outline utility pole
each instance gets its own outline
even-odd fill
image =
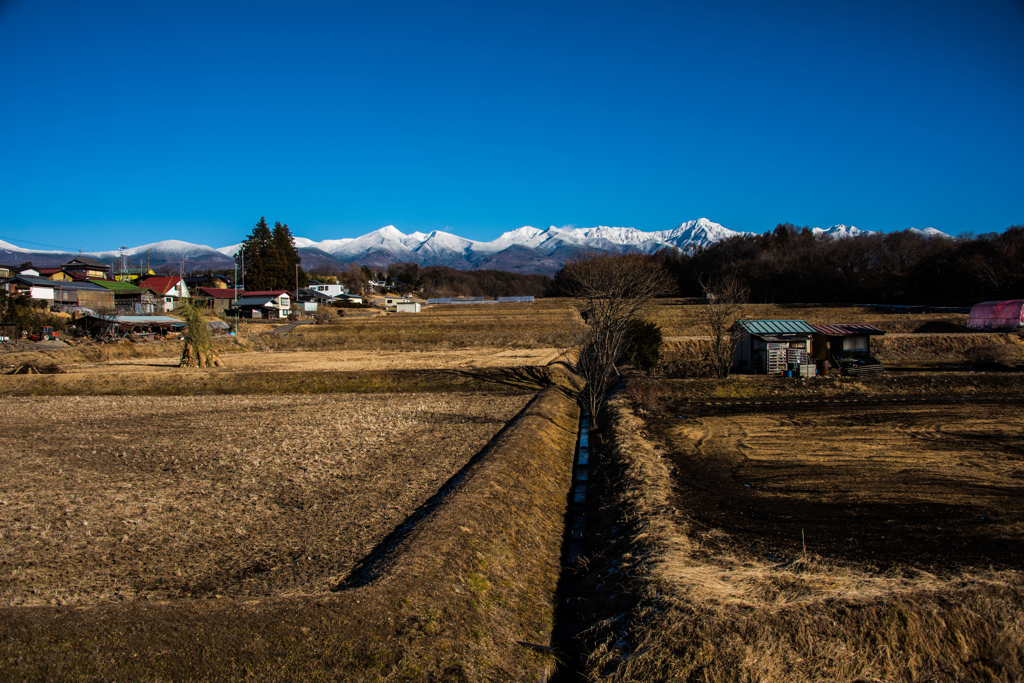
[[[238,321],[237,301],[238,297],[238,281],[237,277],[238,263],[238,253],[236,253],[236,257],[234,260],[234,275],[232,283],[233,293],[233,303],[235,328],[234,333],[237,339]],[[243,278],[244,276],[244,268],[243,270]]]
[[[296,281],[295,299],[294,303],[295,303],[298,310],[299,290],[298,280],[299,272],[299,264],[296,264],[295,268],[296,270],[296,278],[295,283]]]

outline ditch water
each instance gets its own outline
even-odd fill
[[[585,410],[581,415],[573,468],[572,484],[569,494],[562,557],[562,570],[558,588],[558,602],[553,640],[553,647],[559,654],[560,663],[558,669],[547,679],[551,683],[574,683],[582,680],[583,648],[578,636],[582,628],[581,613],[584,602],[584,581],[586,574],[584,559],[586,553],[587,497],[590,474],[589,426],[591,417]]]

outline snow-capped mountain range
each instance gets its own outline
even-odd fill
[[[505,233],[490,242],[475,241],[442,231],[404,233],[390,225],[358,237],[316,241],[301,237],[294,238],[305,269],[313,270],[320,266],[344,267],[353,263],[381,268],[395,262],[414,262],[424,266],[440,265],[461,269],[491,269],[525,273],[553,274],[571,257],[582,252],[595,253],[655,252],[665,248],[688,250],[706,246],[740,233],[704,218],[685,222],[670,230],[646,232],[631,227],[539,228],[525,226]],[[174,239],[128,248],[123,252],[132,268],[145,263],[152,267],[184,261],[186,271],[231,268],[240,243],[217,249]],[[65,252],[31,251],[0,241],[0,261],[14,264],[29,260],[39,267],[56,266],[74,256]],[[871,234],[855,227],[839,224],[826,229],[812,228],[814,234],[837,238]],[[122,251],[100,251],[82,255],[100,260],[113,261],[121,256]],[[945,234],[931,227],[919,232],[929,237]]]

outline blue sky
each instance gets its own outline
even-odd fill
[[[171,238],[219,247],[241,241],[261,215],[288,223],[296,235],[317,239],[354,237],[391,223],[404,232],[443,230],[486,241],[523,225],[633,226],[643,230],[671,229],[683,221],[705,216],[732,229],[763,232],[782,222],[824,227],[838,223],[882,231],[934,227],[952,234],[996,232],[1024,221],[1024,7],[1021,0],[744,2],[577,1],[455,2],[116,2],[100,0],[0,0],[0,238],[27,248],[112,249]]]

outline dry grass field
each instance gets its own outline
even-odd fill
[[[226,367],[190,371],[177,368],[180,341],[45,349],[24,345],[0,355],[0,364],[55,365],[56,374],[0,377],[0,680],[534,681],[551,672],[559,655],[551,649],[579,388],[561,366],[579,318],[568,300],[540,300],[532,305],[436,306],[418,314],[354,316],[279,332],[268,323],[241,325],[240,337],[217,340]],[[592,434],[590,549],[575,571],[586,578],[596,626],[583,634],[592,649],[585,673],[595,680],[780,681],[940,681],[1024,679],[1024,585],[1019,560],[1024,544],[1024,452],[1018,444],[1024,382],[1020,373],[957,370],[982,346],[1012,365],[1024,349],[1019,335],[965,335],[963,315],[879,311],[865,308],[747,306],[745,317],[871,323],[886,331],[875,348],[892,372],[880,377],[677,379],[668,367],[700,346],[698,308],[666,299],[649,311],[669,339],[666,368],[618,393],[606,432]],[[349,580],[367,565],[380,568],[367,583]]]
[[[94,395],[48,396],[46,384],[20,388],[44,395],[6,396],[0,403],[0,534],[0,680],[530,680],[553,667],[550,645],[565,501],[578,411],[559,368],[515,370],[523,354],[505,357],[514,366],[494,368],[493,353],[426,387],[420,377],[436,372],[379,360],[375,370],[325,370],[323,359],[294,359],[288,370],[235,372],[263,379],[249,394],[165,396],[166,379],[189,373],[163,363],[143,363],[137,374],[99,364],[43,379],[74,377]],[[505,373],[527,385],[452,383],[450,377],[473,371]],[[106,395],[108,381],[147,385],[156,395]],[[304,392],[280,394],[270,385],[290,382],[304,376]],[[382,393],[368,377],[384,374],[400,393]],[[316,378],[333,373],[342,378],[323,391]]]
[[[426,307],[418,314],[393,313],[372,317],[342,317],[330,325],[304,325],[285,335],[251,334],[247,329],[246,336],[258,348],[279,351],[294,350],[355,349],[382,351],[437,351],[480,347],[510,349],[537,348],[567,348],[571,343],[571,324],[575,317],[570,301],[563,299],[539,299],[531,304],[437,305]]]
[[[963,331],[968,315],[959,313],[911,312],[904,309],[889,309],[861,306],[840,306],[793,304],[747,304],[740,307],[739,316],[745,319],[800,319],[813,324],[822,323],[864,323],[871,324],[888,333],[908,333],[938,329]],[[662,326],[666,337],[685,337],[706,335],[708,331],[702,322],[700,306],[686,299],[661,299],[652,310],[652,319]]]
[[[8,399],[0,412],[0,528],[4,529],[0,558],[0,601],[4,605],[88,605],[106,601],[228,597],[239,598],[325,593],[342,581],[356,562],[466,464],[527,401],[529,395],[375,394],[271,397],[96,397]]]
[[[812,395],[795,390],[779,396],[778,384],[763,377],[741,403],[662,396],[660,401],[616,402],[615,425],[604,446],[614,457],[603,476],[607,495],[618,499],[616,536],[605,537],[606,551],[619,559],[610,567],[611,577],[592,587],[598,596],[614,592],[606,616],[622,610],[596,631],[588,673],[610,680],[820,681],[1019,680],[1024,673],[1024,580],[1019,559],[1024,546],[1024,450],[1019,444],[1023,380],[1016,375],[1014,388],[998,377],[984,394],[1004,394],[1009,401],[955,403],[956,387],[947,387],[940,405],[909,392],[895,405],[885,383],[867,384],[868,392]]]

